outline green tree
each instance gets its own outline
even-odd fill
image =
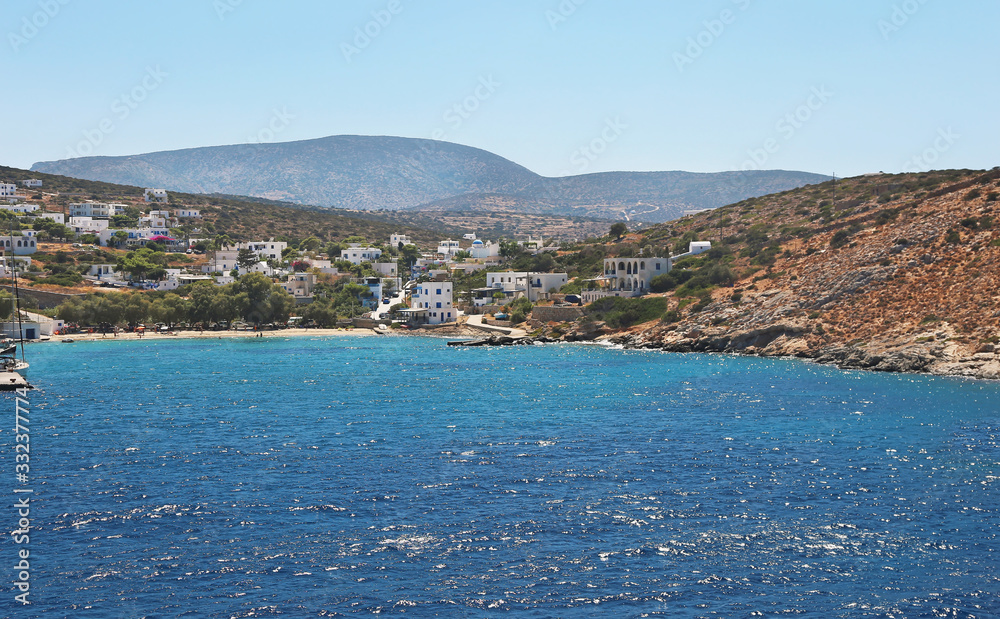
[[[309,236],[301,241],[299,244],[298,249],[302,251],[312,252],[317,250],[323,244],[317,237],[313,236]]]
[[[628,231],[627,225],[622,222],[616,222],[610,227],[609,236],[610,236],[616,239],[620,239],[626,235]]]
[[[253,251],[244,247],[237,252],[237,264],[245,270],[249,270],[260,261],[260,257]]]
[[[135,328],[137,325],[146,321],[149,315],[151,303],[142,293],[133,293],[128,296],[124,306],[123,318],[130,327]]]
[[[250,273],[243,276],[233,284],[234,299],[240,316],[247,322],[253,323],[257,326],[276,321],[281,322],[286,321],[294,304],[294,299],[283,289],[275,284],[267,277],[261,273]]]

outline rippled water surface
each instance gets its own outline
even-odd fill
[[[995,384],[938,378],[849,372],[792,361],[670,354],[567,345],[520,348],[446,348],[444,340],[407,337],[342,337],[286,340],[201,340],[48,344],[29,348],[32,451],[32,607],[20,608],[8,583],[0,615],[78,617],[201,616],[233,617],[316,616],[381,613],[413,616],[638,617],[645,616],[1000,617],[999,490],[1000,387]],[[13,497],[13,422],[1,425],[3,490]],[[7,537],[2,565],[13,565],[17,548]],[[17,523],[11,508],[0,511],[9,532]]]

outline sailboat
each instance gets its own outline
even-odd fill
[[[29,366],[24,359],[23,330],[21,322],[21,315],[16,266],[16,259],[11,255],[12,264],[8,265],[11,269],[12,279],[13,300],[11,310],[11,334],[17,338],[6,338],[0,345],[0,391],[12,391],[18,389],[31,388],[23,374]],[[17,355],[18,344],[20,344],[21,352],[20,360]]]

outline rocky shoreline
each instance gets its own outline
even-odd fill
[[[735,331],[722,328],[690,329],[653,327],[645,330],[635,329],[623,332],[610,332],[598,322],[583,330],[577,328],[561,337],[533,336],[523,337],[493,336],[466,341],[449,341],[448,346],[472,347],[491,346],[520,346],[562,342],[604,341],[630,349],[658,350],[681,353],[722,353],[766,357],[796,357],[845,369],[855,369],[895,373],[913,373],[995,380],[1000,379],[1000,356],[994,344],[985,344],[972,351],[950,339],[946,331],[914,339],[848,344],[828,341],[811,333],[802,324],[782,323],[751,330]]]

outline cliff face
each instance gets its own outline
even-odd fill
[[[702,296],[702,311],[681,310],[678,322],[649,322],[605,336],[626,346],[660,348],[673,351],[719,351],[771,356],[795,355],[841,366],[888,371],[910,371],[1000,379],[1000,303],[1000,222],[997,218],[1000,169],[987,173],[966,171],[912,175],[863,177],[780,194],[739,204],[683,221],[659,233],[666,238],[688,233],[733,253],[721,260],[735,273],[733,285],[716,288]],[[685,302],[675,294],[670,300],[678,307]],[[634,240],[645,244],[656,232]]]

